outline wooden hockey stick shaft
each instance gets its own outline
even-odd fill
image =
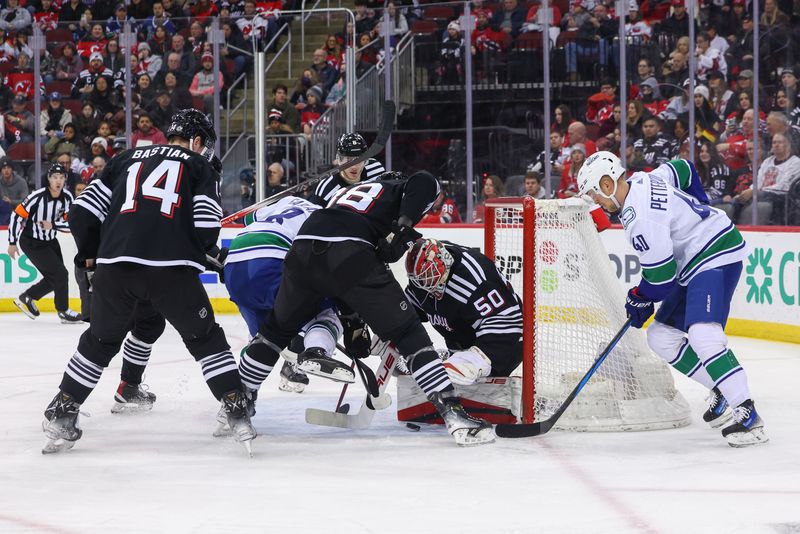
[[[384,148],[393,130],[396,111],[396,107],[394,101],[386,100],[383,105],[381,122],[375,140],[363,154],[325,172],[322,177],[312,179],[287,189],[240,210],[221,219],[221,224],[227,224],[256,211],[261,208],[271,205],[284,198],[314,186],[326,176],[335,175],[350,167],[361,163],[378,155]]]
[[[511,438],[531,437],[547,433],[556,423],[611,352],[629,328],[631,324],[631,320],[629,317],[614,337],[605,348],[598,356],[592,366],[554,414],[546,420],[527,424],[498,424],[495,428],[495,432],[498,437]]]

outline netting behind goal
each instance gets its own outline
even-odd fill
[[[525,422],[546,420],[562,403],[625,321],[624,303],[625,293],[614,273],[608,256],[595,228],[586,203],[578,199],[558,200],[514,199],[487,201],[486,250],[523,299],[525,323],[524,343],[522,413]],[[642,430],[683,426],[689,422],[689,406],[674,386],[669,366],[649,351],[643,331],[631,328],[560,419],[556,428],[576,430]]]

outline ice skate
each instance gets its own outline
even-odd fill
[[[72,310],[67,309],[67,310],[58,312],[58,316],[62,324],[82,324],[83,322],[82,318],[80,314]]]
[[[304,338],[298,334],[291,341],[288,347],[283,350],[280,355],[287,361],[293,364],[297,364],[297,358],[298,354],[304,350]]]
[[[302,393],[309,382],[309,380],[306,374],[296,368],[296,366],[288,361],[285,360],[280,372],[280,382],[278,387],[282,391],[300,393]]]
[[[27,293],[23,292],[19,297],[13,299],[14,305],[23,313],[31,319],[35,319],[41,314],[35,302]]]
[[[225,404],[222,403],[216,415],[217,426],[215,430],[212,434],[215,437],[224,437],[231,436],[232,434],[228,420]],[[245,395],[247,402],[247,409],[248,415],[252,418],[255,414],[255,401],[257,400],[258,392],[259,391],[245,388]]]
[[[223,395],[221,399],[231,433],[236,441],[242,444],[252,458],[252,452],[251,441],[257,437],[257,433],[252,425],[250,419],[249,410],[250,402],[246,393],[240,390],[234,390]]]
[[[68,393],[59,392],[44,411],[45,421],[41,424],[48,441],[42,450],[42,454],[51,454],[71,449],[77,440],[81,438],[82,432],[78,425],[79,406]]]
[[[459,399],[453,392],[443,393],[436,392],[430,395],[429,399],[442,417],[448,430],[458,445],[463,446],[479,445],[494,442],[495,436],[492,425],[485,421],[470,416],[464,409]]]
[[[730,420],[732,416],[732,412],[728,409],[729,405],[727,401],[718,388],[714,387],[710,392],[709,407],[703,415],[703,420],[713,428],[718,428]]]
[[[733,417],[734,423],[722,429],[722,435],[727,438],[729,446],[738,448],[766,443],[770,440],[764,430],[764,423],[756,411],[753,401],[749,399],[733,409]]]
[[[115,394],[114,399],[114,404],[111,409],[111,413],[121,413],[132,414],[145,412],[151,410],[156,399],[156,395],[148,391],[146,386],[129,384],[125,381],[121,381]]]
[[[314,347],[306,350],[298,355],[298,368],[302,371],[308,374],[323,377],[338,382],[354,383],[355,377],[353,370],[344,364],[328,356],[323,349]]]

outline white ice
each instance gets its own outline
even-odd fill
[[[704,426],[700,417],[705,407],[704,391],[684,377],[676,376],[677,385],[692,406],[695,421],[685,429],[639,433],[578,434],[557,432],[528,440],[499,440],[495,445],[459,449],[439,426],[412,433],[398,422],[393,408],[378,413],[371,429],[359,432],[310,426],[303,421],[306,406],[332,409],[341,387],[317,378],[302,395],[278,392],[278,376],[271,376],[262,389],[254,422],[261,435],[253,444],[255,456],[249,460],[240,445],[211,437],[217,405],[202,379],[201,371],[170,327],[155,347],[145,381],[159,397],[153,411],[136,417],[110,414],[122,356],[117,356],[83,409],[92,416],[80,418],[84,434],[73,450],[60,455],[42,456],[41,414],[56,390],[83,327],[58,324],[54,314],[45,314],[34,322],[17,313],[0,315],[0,532],[105,533],[225,533],[229,532],[310,533],[458,533],[623,532],[800,533],[800,413],[797,390],[800,373],[799,346],[732,337],[730,344],[748,371],[751,389],[772,441],[765,446],[731,449],[717,431]],[[236,316],[219,317],[235,351],[245,344],[246,329]],[[346,399],[355,411],[361,402],[361,389],[355,385]]]

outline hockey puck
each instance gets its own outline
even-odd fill
[[[409,422],[407,423],[406,424],[406,428],[411,431],[416,432],[420,431],[422,428],[418,425],[414,423]]]

